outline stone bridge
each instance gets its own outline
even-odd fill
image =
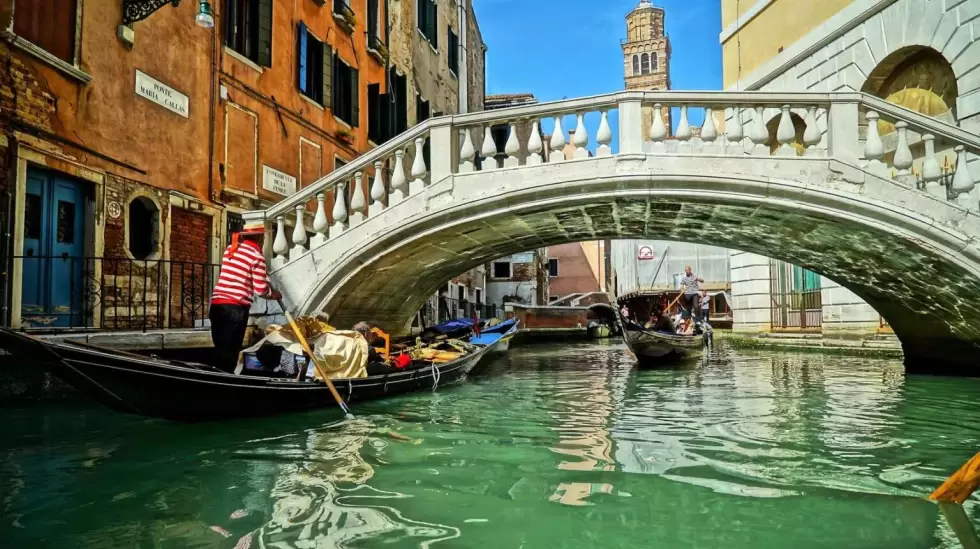
[[[673,92],[624,92],[615,94],[430,119],[267,210],[246,213],[247,221],[263,221],[275,236],[266,240],[274,278],[292,307],[303,314],[325,310],[340,327],[363,319],[402,334],[423,302],[459,272],[512,253],[569,242],[610,238],[650,238],[711,244],[761,254],[806,267],[850,289],[882,313],[904,345],[907,365],[916,368],[946,360],[966,373],[980,374],[980,218],[975,182],[967,165],[980,151],[980,137],[863,93]],[[644,110],[654,113],[652,127],[643,127]],[[694,129],[688,120],[696,116],[705,121]],[[619,129],[615,153],[612,126]],[[555,127],[548,138],[541,124]]]

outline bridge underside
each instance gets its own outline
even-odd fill
[[[655,196],[613,192],[608,195],[565,199],[561,205],[532,203],[476,218],[458,215],[424,231],[406,227],[373,245],[373,257],[350,275],[339,288],[320,290],[318,309],[329,311],[336,326],[367,320],[395,333],[405,333],[416,311],[453,276],[491,260],[517,252],[564,243],[609,238],[647,238],[702,243],[757,253],[803,266],[849,288],[880,312],[902,341],[909,370],[923,369],[933,373],[943,369],[962,375],[980,371],[980,281],[975,274],[923,240],[889,231],[877,226],[786,204],[737,204]]]

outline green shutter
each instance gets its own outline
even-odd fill
[[[258,0],[259,7],[258,12],[258,42],[257,63],[261,66],[272,67],[272,37],[273,15],[273,0]]]
[[[434,48],[438,50],[439,45],[438,42],[438,28],[437,5],[436,0],[430,0],[431,4],[431,14],[429,22],[429,26],[431,30],[432,35],[430,39]]]
[[[323,92],[322,105],[327,108],[332,108],[333,100],[332,91],[333,69],[333,52],[330,45],[324,42],[323,47],[322,72],[322,80]]]
[[[359,126],[359,85],[358,70],[353,68],[350,69],[351,79],[351,110],[352,118],[350,122],[351,126],[355,127]]]

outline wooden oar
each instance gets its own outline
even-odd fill
[[[961,504],[980,486],[980,453],[977,453],[930,495],[929,499],[934,501]]]
[[[293,318],[284,305],[280,298],[277,302],[304,350],[308,355],[323,379],[337,403],[344,412],[347,419],[353,419],[354,417],[334,386],[327,373],[325,368],[315,356],[305,337]]]

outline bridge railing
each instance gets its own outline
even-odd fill
[[[978,206],[970,194],[976,184],[967,167],[967,153],[980,154],[980,138],[955,126],[862,93],[728,92],[636,92],[632,91],[430,119],[319,180],[267,210],[245,213],[246,221],[263,221],[276,235],[272,243],[273,269],[278,268],[440,181],[453,175],[604,157],[616,154],[646,154],[675,156],[798,157],[835,158],[876,175],[957,203],[974,211]],[[618,127],[618,140],[614,143],[613,127]]]

